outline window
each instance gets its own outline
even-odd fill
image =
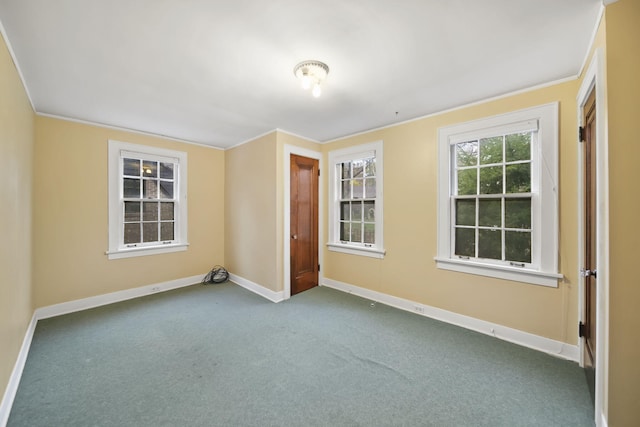
[[[186,250],[186,218],[186,153],[113,141],[109,141],[109,249],[108,254],[110,259],[154,254],[182,250]]]
[[[382,258],[385,252],[383,248],[382,215],[382,196],[383,170],[382,141],[329,152],[330,177],[330,202],[329,223],[330,230],[328,248],[332,251]]]
[[[438,255],[436,260],[439,268],[550,286],[557,286],[557,238],[558,231],[557,172],[558,111],[556,103],[494,117],[443,128],[439,130],[439,163]]]

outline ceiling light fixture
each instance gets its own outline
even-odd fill
[[[317,98],[321,95],[322,91],[320,86],[322,82],[327,76],[329,72],[329,68],[325,63],[315,60],[309,60],[298,63],[294,68],[294,74],[299,80],[300,78],[302,88],[306,90],[313,87],[312,92],[313,96]]]

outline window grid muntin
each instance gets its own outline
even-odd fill
[[[178,183],[179,163],[172,159],[151,159],[146,156],[136,156],[131,153],[122,153],[119,171],[121,184],[120,199],[122,225],[120,243],[125,248],[156,246],[175,243],[178,239],[176,226],[178,209]],[[127,202],[140,203],[139,216],[139,221],[126,220],[125,209]],[[124,182],[128,179],[138,179],[138,197],[124,197],[125,186]],[[148,203],[156,203],[156,220],[145,220],[144,216],[145,212],[144,206]],[[139,237],[138,241],[126,241],[126,229],[131,227],[138,223]],[[163,219],[162,206],[167,203],[173,203],[173,219]],[[163,197],[161,189],[163,183],[170,183],[173,189],[171,197]],[[156,224],[155,231],[149,230],[157,237],[145,241],[145,236],[149,234],[145,232],[145,226]],[[155,191],[156,197],[145,197],[145,188],[153,187],[144,183],[155,183]],[[138,174],[126,173],[127,165],[131,165],[133,161],[138,163]],[[162,168],[171,165],[171,177],[163,177]],[[172,235],[171,239],[161,239],[168,234]],[[171,231],[166,229],[171,223]],[[166,230],[163,234],[163,225]]]
[[[451,143],[452,185],[451,210],[452,230],[451,241],[452,255],[461,259],[477,259],[487,263],[523,267],[532,265],[534,253],[533,249],[534,239],[533,231],[534,217],[534,195],[530,190],[534,188],[533,165],[533,150],[537,135],[536,131],[505,133],[493,136],[486,136],[482,138],[471,138],[466,141]],[[506,217],[506,199],[529,199],[530,228],[526,229],[521,228],[505,227]],[[529,261],[513,260],[506,259],[506,238],[507,232],[527,233],[529,237]],[[529,193],[507,193],[507,165],[529,164]],[[480,247],[480,230],[500,231],[501,253],[501,259],[479,257]],[[500,226],[479,226],[480,204],[481,199],[501,199],[501,211]],[[501,180],[502,193],[481,193],[481,169],[498,166],[502,168]],[[507,137],[513,135],[529,135],[528,142],[528,159],[507,161]],[[481,141],[498,138],[502,139],[501,162],[482,163],[482,148]],[[457,210],[457,200],[475,200],[475,225],[458,225]],[[474,230],[474,256],[458,255],[457,241],[457,230],[465,230],[463,229]],[[475,179],[475,194],[459,195],[459,171],[476,170]],[[459,146],[471,146],[475,159],[475,164],[459,166]]]
[[[367,184],[372,182],[377,186],[376,159],[374,155],[337,162],[335,166],[337,179],[338,209],[339,226],[338,235],[339,241],[343,244],[350,244],[368,247],[375,246],[376,221],[375,210],[376,197],[367,197]],[[360,205],[360,219],[352,218],[354,207]],[[365,215],[365,205],[369,205],[367,212],[373,212],[373,217]],[[361,191],[355,192],[354,187],[361,181]],[[359,228],[358,236],[354,236],[354,226]],[[377,195],[376,189],[374,185],[372,194]]]

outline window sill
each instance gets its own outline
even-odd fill
[[[453,271],[484,276],[550,287],[558,287],[558,281],[564,277],[561,274],[537,271],[538,270],[525,269],[514,267],[490,265],[477,262],[435,257],[437,268]]]
[[[339,243],[327,243],[328,250],[330,251],[363,256],[371,257],[379,259],[383,259],[386,253],[384,249],[373,248],[347,245]]]
[[[138,247],[114,250],[105,252],[109,259],[117,259],[152,255],[183,251],[187,250],[189,243],[180,243],[176,244],[148,247]]]

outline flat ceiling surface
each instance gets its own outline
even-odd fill
[[[279,129],[321,142],[407,120],[560,79],[576,76],[581,70],[599,15],[602,0],[294,0],[0,0],[0,21],[37,112],[136,130],[223,148],[233,146],[270,131]],[[293,74],[294,65],[307,58],[326,62],[331,68],[320,99],[303,90]]]

